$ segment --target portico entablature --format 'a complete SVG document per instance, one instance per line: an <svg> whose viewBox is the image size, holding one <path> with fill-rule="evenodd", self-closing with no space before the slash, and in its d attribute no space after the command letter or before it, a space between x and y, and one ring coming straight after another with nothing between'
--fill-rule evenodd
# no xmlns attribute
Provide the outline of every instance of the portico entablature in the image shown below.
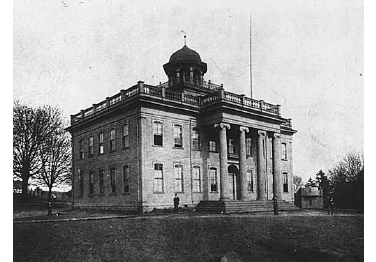
<svg viewBox="0 0 376 262"><path fill-rule="evenodd" d="M268 131L269 132L280 133L281 131L280 132L281 129L279 124L270 123L248 118L239 119L235 117L228 115L226 118L222 117L217 119L213 119L209 122L205 122L205 125L211 125L217 123L227 123L231 125L242 126L247 127L252 129Z"/></svg>

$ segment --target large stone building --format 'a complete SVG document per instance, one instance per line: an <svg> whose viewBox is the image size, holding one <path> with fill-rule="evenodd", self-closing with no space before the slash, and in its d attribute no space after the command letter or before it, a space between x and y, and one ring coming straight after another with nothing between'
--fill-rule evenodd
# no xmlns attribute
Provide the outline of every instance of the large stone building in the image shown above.
<svg viewBox="0 0 376 262"><path fill-rule="evenodd" d="M90 107L71 117L71 125L68 129L72 135L73 145L73 206L81 208L117 208L141 211L172 207L174 194L178 193L182 206L190 207L197 206L226 212L263 206L269 208L273 194L280 199L280 204L293 202L293 185L292 136L296 131L291 128L291 120L280 116L280 106L225 91L223 86L204 81L204 75L207 70L207 64L202 61L199 54L186 46L172 54L169 61L163 67L169 81L155 86L141 82Z"/></svg>

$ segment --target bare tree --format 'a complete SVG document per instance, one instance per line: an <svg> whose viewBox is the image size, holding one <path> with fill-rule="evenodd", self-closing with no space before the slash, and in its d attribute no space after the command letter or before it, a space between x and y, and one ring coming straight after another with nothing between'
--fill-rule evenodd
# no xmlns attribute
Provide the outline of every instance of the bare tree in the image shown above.
<svg viewBox="0 0 376 262"><path fill-rule="evenodd" d="M293 178L293 183L295 186L296 191L303 186L302 177L297 175L294 175Z"/></svg>
<svg viewBox="0 0 376 262"><path fill-rule="evenodd" d="M13 108L13 176L22 179L22 193L25 198L27 195L28 178L35 176L40 171L41 165L40 156L39 154L42 143L48 138L52 136L53 132L62 126L61 115L61 111L50 106L46 106L35 108L21 104L15 100Z"/></svg>
<svg viewBox="0 0 376 262"><path fill-rule="evenodd" d="M35 178L37 181L37 183L47 186L49 190L48 193L48 215L52 215L52 188L64 183L70 183L71 175L71 149L70 140L66 132L62 127L50 137L42 143L40 151L40 155L41 167Z"/></svg>

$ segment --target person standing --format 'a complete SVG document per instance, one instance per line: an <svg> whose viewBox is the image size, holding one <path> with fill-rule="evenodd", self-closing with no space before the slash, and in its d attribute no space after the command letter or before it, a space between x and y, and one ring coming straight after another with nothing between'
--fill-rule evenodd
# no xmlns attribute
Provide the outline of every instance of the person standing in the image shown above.
<svg viewBox="0 0 376 262"><path fill-rule="evenodd" d="M330 197L329 202L328 215L333 215L334 205L334 201L332 197Z"/></svg>
<svg viewBox="0 0 376 262"><path fill-rule="evenodd" d="M278 210L278 200L276 196L274 196L273 199L273 205L274 215L279 215Z"/></svg>
<svg viewBox="0 0 376 262"><path fill-rule="evenodd" d="M173 200L174 202L174 212L177 213L178 212L178 208L180 200L176 193L175 192L175 196Z"/></svg>

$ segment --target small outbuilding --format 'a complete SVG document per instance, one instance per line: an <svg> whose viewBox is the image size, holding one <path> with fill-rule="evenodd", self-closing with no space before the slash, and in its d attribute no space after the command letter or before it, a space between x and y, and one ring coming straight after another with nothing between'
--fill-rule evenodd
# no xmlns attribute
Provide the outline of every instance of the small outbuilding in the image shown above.
<svg viewBox="0 0 376 262"><path fill-rule="evenodd" d="M304 187L306 188L301 188L294 194L295 200L295 205L301 208L310 209L323 209L324 205L323 198L323 191L317 187Z"/></svg>

